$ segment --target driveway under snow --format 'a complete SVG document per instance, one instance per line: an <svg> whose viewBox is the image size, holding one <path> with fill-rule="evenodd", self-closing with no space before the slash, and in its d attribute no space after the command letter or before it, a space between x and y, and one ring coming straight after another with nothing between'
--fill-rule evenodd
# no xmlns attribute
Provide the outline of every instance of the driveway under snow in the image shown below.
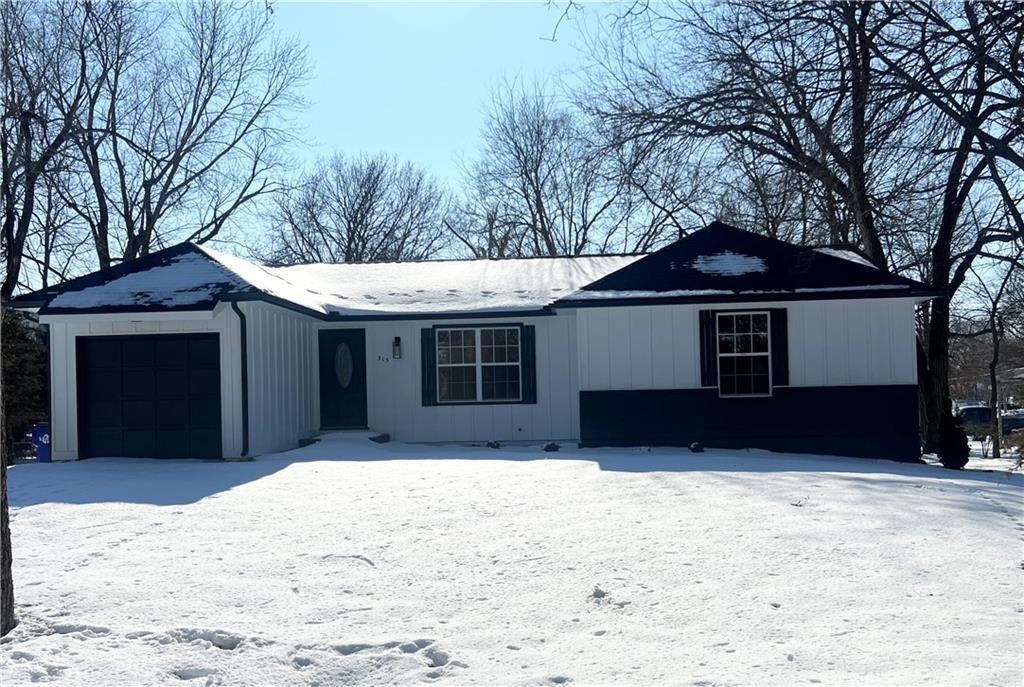
<svg viewBox="0 0 1024 687"><path fill-rule="evenodd" d="M0 645L0 676L5 687L41 680L70 685L321 685L427 682L491 684L984 684L1021 685L1023 549L1022 477L862 460L712 451L701 454L668 451L500 449L377 445L361 439L339 439L247 463L96 460L72 464L17 466L9 473L20 627Z"/></svg>

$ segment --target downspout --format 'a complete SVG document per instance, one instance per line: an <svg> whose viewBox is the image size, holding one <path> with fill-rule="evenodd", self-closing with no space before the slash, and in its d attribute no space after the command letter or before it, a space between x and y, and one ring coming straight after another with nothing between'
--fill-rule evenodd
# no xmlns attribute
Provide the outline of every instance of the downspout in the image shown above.
<svg viewBox="0 0 1024 687"><path fill-rule="evenodd" d="M242 442L241 457L247 457L249 449L248 376L247 337L247 322L246 317L239 307L237 301L231 301L232 310L237 314L240 325L241 389L242 421Z"/></svg>

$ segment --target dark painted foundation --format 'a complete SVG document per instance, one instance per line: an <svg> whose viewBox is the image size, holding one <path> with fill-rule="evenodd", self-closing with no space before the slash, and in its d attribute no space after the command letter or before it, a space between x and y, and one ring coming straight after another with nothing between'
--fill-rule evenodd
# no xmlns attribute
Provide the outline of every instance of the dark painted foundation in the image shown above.
<svg viewBox="0 0 1024 687"><path fill-rule="evenodd" d="M781 452L808 453L916 461L920 455L916 385L890 385L884 386L814 387L777 387L770 398L720 398L716 389L633 390L629 391L584 391L580 392L581 446L687 446L696 441L710 448L755 448Z"/></svg>

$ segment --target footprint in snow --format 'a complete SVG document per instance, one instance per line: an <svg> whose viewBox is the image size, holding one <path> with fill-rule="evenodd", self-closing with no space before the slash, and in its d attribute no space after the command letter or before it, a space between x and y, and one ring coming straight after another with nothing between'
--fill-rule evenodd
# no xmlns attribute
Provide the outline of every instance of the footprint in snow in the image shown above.
<svg viewBox="0 0 1024 687"><path fill-rule="evenodd" d="M207 685L214 684L213 676L216 676L216 671L211 669L195 667L187 667L172 671L172 674L179 679L185 681L189 681L207 677Z"/></svg>

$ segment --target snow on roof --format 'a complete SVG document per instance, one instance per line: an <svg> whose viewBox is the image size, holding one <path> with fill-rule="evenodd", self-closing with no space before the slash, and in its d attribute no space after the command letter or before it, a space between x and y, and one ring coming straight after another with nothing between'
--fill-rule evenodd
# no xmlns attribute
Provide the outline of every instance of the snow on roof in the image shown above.
<svg viewBox="0 0 1024 687"><path fill-rule="evenodd" d="M613 299L763 297L837 293L873 292L881 298L889 291L927 297L936 294L921 283L883 272L854 251L835 248L809 248L790 244L716 222L649 255L550 258L451 260L357 264L316 264L285 267L266 267L210 248L184 244L20 298L27 308L47 303L43 311L54 313L104 308L135 309L209 309L219 301L241 298L266 298L316 315L348 317L516 312L535 311L551 306L570 308L575 301Z"/></svg>
<svg viewBox="0 0 1024 687"><path fill-rule="evenodd" d="M433 261L429 262L350 264L316 264L268 269L271 274L314 295L318 311L342 315L519 311L540 309L592 282L636 260L642 256L603 256L597 257Z"/></svg>
<svg viewBox="0 0 1024 687"><path fill-rule="evenodd" d="M581 290L571 295L570 300L607 300L670 298L694 298L712 296L766 296L777 295L782 296L795 293L806 294L851 291L883 291L909 289L909 285L899 285L875 284L871 285L840 287L783 289L772 290L768 289L735 290L725 289L676 289L664 291L626 290Z"/></svg>
<svg viewBox="0 0 1024 687"><path fill-rule="evenodd" d="M735 276L766 271L767 267L765 261L761 258L728 251L723 251L709 255L702 255L693 260L689 265L694 269L702 273L724 276Z"/></svg>
<svg viewBox="0 0 1024 687"><path fill-rule="evenodd" d="M583 286L637 260L640 256L617 256L515 259L490 259L354 264L317 264L270 268L203 246L197 246L160 264L74 291L61 292L46 307L71 310L111 307L177 307L209 305L220 297L257 292L287 301L313 312L345 316L442 313L474 313L539 310Z"/></svg>
<svg viewBox="0 0 1024 687"><path fill-rule="evenodd" d="M167 263L143 271L133 272L112 280L104 284L73 291L66 291L56 296L49 304L49 308L84 309L107 307L141 306L182 307L211 301L226 290L245 288L246 284L239 276L194 251L170 258Z"/></svg>
<svg viewBox="0 0 1024 687"><path fill-rule="evenodd" d="M269 268L205 246L197 246L201 251L235 275L245 283L266 294L289 301L305 308L319 312L326 312L322 307L318 294L305 288L301 285L290 282L278 273L280 269ZM341 264L333 267L342 267Z"/></svg>
<svg viewBox="0 0 1024 687"><path fill-rule="evenodd" d="M877 269L879 268L864 256L853 250L829 247L814 248L815 252L846 260Z"/></svg>

